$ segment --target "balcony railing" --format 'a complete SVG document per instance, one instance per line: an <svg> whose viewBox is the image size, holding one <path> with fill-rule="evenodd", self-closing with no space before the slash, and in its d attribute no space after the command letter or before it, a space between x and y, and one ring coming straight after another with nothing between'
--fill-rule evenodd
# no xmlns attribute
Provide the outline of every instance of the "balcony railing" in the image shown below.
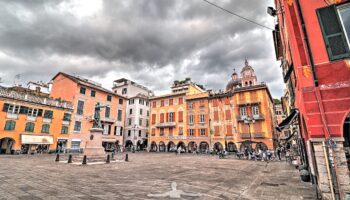
<svg viewBox="0 0 350 200"><path fill-rule="evenodd" d="M158 123L157 122L156 127L160 128L167 127L175 127L176 126L176 122L165 122L163 123Z"/></svg>

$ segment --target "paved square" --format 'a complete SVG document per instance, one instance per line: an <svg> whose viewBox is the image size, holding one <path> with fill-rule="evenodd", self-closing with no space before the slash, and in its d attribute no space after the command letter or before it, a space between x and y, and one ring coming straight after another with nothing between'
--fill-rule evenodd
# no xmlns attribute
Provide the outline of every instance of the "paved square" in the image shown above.
<svg viewBox="0 0 350 200"><path fill-rule="evenodd" d="M130 162L124 162L109 164L85 166L80 166L54 162L54 155L36 155L0 156L0 199L133 199L169 199L181 194L181 199L315 199L315 195L311 184L301 182L297 170L285 162L273 162L269 163L230 159L219 159L215 156L196 155L188 154L178 156L172 153L129 153ZM117 159L121 159L123 155L118 155Z"/></svg>

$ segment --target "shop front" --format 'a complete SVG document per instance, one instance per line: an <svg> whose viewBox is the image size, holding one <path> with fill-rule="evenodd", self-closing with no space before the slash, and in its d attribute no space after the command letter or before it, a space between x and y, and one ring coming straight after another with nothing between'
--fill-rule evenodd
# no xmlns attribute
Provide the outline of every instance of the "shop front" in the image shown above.
<svg viewBox="0 0 350 200"><path fill-rule="evenodd" d="M21 153L26 154L44 153L48 153L50 149L50 145L54 144L53 143L53 136L49 135L37 135L25 134L21 134Z"/></svg>

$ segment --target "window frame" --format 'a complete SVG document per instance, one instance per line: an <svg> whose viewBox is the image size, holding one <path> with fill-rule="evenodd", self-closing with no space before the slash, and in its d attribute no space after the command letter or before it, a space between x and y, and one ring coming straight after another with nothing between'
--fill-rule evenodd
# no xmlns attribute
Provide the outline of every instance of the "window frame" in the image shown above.
<svg viewBox="0 0 350 200"><path fill-rule="evenodd" d="M34 132L35 124L32 122L27 122L25 128L25 130L23 131L28 132Z"/></svg>
<svg viewBox="0 0 350 200"><path fill-rule="evenodd" d="M7 131L14 131L16 127L16 121L12 120L7 120L5 123L5 125L4 130Z"/></svg>
<svg viewBox="0 0 350 200"><path fill-rule="evenodd" d="M50 124L42 124L41 133L50 133Z"/></svg>

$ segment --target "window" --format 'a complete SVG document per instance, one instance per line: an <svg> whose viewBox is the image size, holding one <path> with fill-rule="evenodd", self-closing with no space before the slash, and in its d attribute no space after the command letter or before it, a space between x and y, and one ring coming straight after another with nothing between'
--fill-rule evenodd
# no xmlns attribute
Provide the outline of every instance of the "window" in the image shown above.
<svg viewBox="0 0 350 200"><path fill-rule="evenodd" d="M120 136L123 136L123 127L120 127Z"/></svg>
<svg viewBox="0 0 350 200"><path fill-rule="evenodd" d="M147 100L146 102L146 106L149 106L149 102Z"/></svg>
<svg viewBox="0 0 350 200"><path fill-rule="evenodd" d="M92 90L91 91L91 97L95 97L96 95L96 91Z"/></svg>
<svg viewBox="0 0 350 200"><path fill-rule="evenodd" d="M149 111L147 111L147 116L149 116Z"/></svg>
<svg viewBox="0 0 350 200"><path fill-rule="evenodd" d="M200 114L200 123L205 123L205 114L201 113L203 114Z"/></svg>
<svg viewBox="0 0 350 200"><path fill-rule="evenodd" d="M200 128L200 134L201 136L205 136L206 134L206 129L202 128L201 130Z"/></svg>
<svg viewBox="0 0 350 200"><path fill-rule="evenodd" d="M105 110L105 117L108 118L110 117L110 107L106 107Z"/></svg>
<svg viewBox="0 0 350 200"><path fill-rule="evenodd" d="M156 114L152 114L152 118L151 121L152 119L152 124L155 124L156 122Z"/></svg>
<svg viewBox="0 0 350 200"><path fill-rule="evenodd" d="M61 130L61 134L68 134L68 126L62 126Z"/></svg>
<svg viewBox="0 0 350 200"><path fill-rule="evenodd" d="M129 112L130 116L132 113L132 109L130 109Z"/></svg>
<svg viewBox="0 0 350 200"><path fill-rule="evenodd" d="M175 121L174 118L174 112L170 112L169 115L169 122L174 122Z"/></svg>
<svg viewBox="0 0 350 200"><path fill-rule="evenodd" d="M130 117L128 120L128 125L130 126L132 123L132 119Z"/></svg>
<svg viewBox="0 0 350 200"><path fill-rule="evenodd" d="M42 127L41 132L44 133L49 133L50 129L50 125L48 124L43 124Z"/></svg>
<svg viewBox="0 0 350 200"><path fill-rule="evenodd" d="M317 10L317 13L320 24L329 58L331 60L335 60L345 58L350 56L349 45L350 25L350 7L348 3L347 5L339 6L337 11L337 7L333 5L323 8Z"/></svg>
<svg viewBox="0 0 350 200"><path fill-rule="evenodd" d="M130 99L129 101L129 105L135 104L134 103L134 99Z"/></svg>
<svg viewBox="0 0 350 200"><path fill-rule="evenodd" d="M84 109L84 101L79 100L78 102L77 111L78 116L79 115L83 115Z"/></svg>
<svg viewBox="0 0 350 200"><path fill-rule="evenodd" d="M140 115L144 114L143 113L143 110L141 108L140 110Z"/></svg>
<svg viewBox="0 0 350 200"><path fill-rule="evenodd" d="M34 132L34 123L30 122L27 122L25 128L25 132Z"/></svg>
<svg viewBox="0 0 350 200"><path fill-rule="evenodd" d="M164 100L161 100L161 107L165 106L164 105Z"/></svg>
<svg viewBox="0 0 350 200"><path fill-rule="evenodd" d="M258 116L259 114L259 110L258 106L253 106L252 108L252 112L253 116Z"/></svg>
<svg viewBox="0 0 350 200"><path fill-rule="evenodd" d="M72 141L71 144L71 148L74 149L80 149L80 141Z"/></svg>
<svg viewBox="0 0 350 200"><path fill-rule="evenodd" d="M195 117L191 114L190 116L189 114L189 124L193 124L194 118Z"/></svg>
<svg viewBox="0 0 350 200"><path fill-rule="evenodd" d="M144 105L144 101L145 100L141 99L139 100L139 104Z"/></svg>
<svg viewBox="0 0 350 200"><path fill-rule="evenodd" d="M149 125L149 121L150 120L146 119L146 124L147 128Z"/></svg>
<svg viewBox="0 0 350 200"><path fill-rule="evenodd" d="M188 104L188 109L191 109L189 110L193 109L193 104L191 103Z"/></svg>
<svg viewBox="0 0 350 200"><path fill-rule="evenodd" d="M81 94L85 94L86 92L86 88L82 87L80 87L80 92Z"/></svg>
<svg viewBox="0 0 350 200"><path fill-rule="evenodd" d="M27 111L28 116L31 116L36 117L38 114L38 109L32 108L28 108L28 113Z"/></svg>
<svg viewBox="0 0 350 200"><path fill-rule="evenodd" d="M122 110L118 110L118 114L117 119L118 121L122 121Z"/></svg>
<svg viewBox="0 0 350 200"><path fill-rule="evenodd" d="M51 119L53 118L53 111L49 110L45 110L44 114L44 118Z"/></svg>
<svg viewBox="0 0 350 200"><path fill-rule="evenodd" d="M156 101L152 102L152 107L155 108L156 106Z"/></svg>
<svg viewBox="0 0 350 200"><path fill-rule="evenodd" d="M178 104L183 104L183 98L181 96L178 100Z"/></svg>
<svg viewBox="0 0 350 200"><path fill-rule="evenodd" d="M119 105L123 105L123 99L119 99Z"/></svg>
<svg viewBox="0 0 350 200"><path fill-rule="evenodd" d="M123 88L122 90L122 94L127 94L127 88Z"/></svg>
<svg viewBox="0 0 350 200"><path fill-rule="evenodd" d="M169 127L169 135L172 136L173 134L173 128L171 127Z"/></svg>
<svg viewBox="0 0 350 200"><path fill-rule="evenodd" d="M160 136L164 136L164 128L160 128Z"/></svg>
<svg viewBox="0 0 350 200"><path fill-rule="evenodd" d="M71 114L69 113L64 113L63 120L64 121L70 121L71 119Z"/></svg>
<svg viewBox="0 0 350 200"><path fill-rule="evenodd" d="M189 136L194 136L194 129L189 129Z"/></svg>
<svg viewBox="0 0 350 200"><path fill-rule="evenodd" d="M4 129L7 130L14 130L16 125L16 122L12 120L8 120L7 122L6 120L5 127Z"/></svg>
<svg viewBox="0 0 350 200"><path fill-rule="evenodd" d="M169 99L169 104L170 106L173 105L173 99Z"/></svg>
<svg viewBox="0 0 350 200"><path fill-rule="evenodd" d="M246 107L241 107L240 109L240 113L242 117L246 117L247 115Z"/></svg>
<svg viewBox="0 0 350 200"><path fill-rule="evenodd" d="M139 119L139 126L142 126L142 119Z"/></svg>
<svg viewBox="0 0 350 200"><path fill-rule="evenodd" d="M179 122L183 122L183 111L179 111L178 114L178 120Z"/></svg>
<svg viewBox="0 0 350 200"><path fill-rule="evenodd" d="M74 127L74 131L76 132L80 132L81 128L81 121L75 121Z"/></svg>
<svg viewBox="0 0 350 200"><path fill-rule="evenodd" d="M6 112L16 114L18 114L20 109L20 106L17 105L7 104L8 105L7 107L5 103L4 108L5 111L6 106L7 108Z"/></svg>
<svg viewBox="0 0 350 200"><path fill-rule="evenodd" d="M152 130L151 135L154 136L155 136L155 128L152 128Z"/></svg>
<svg viewBox="0 0 350 200"><path fill-rule="evenodd" d="M131 135L131 130L128 130L128 137L132 136Z"/></svg>
<svg viewBox="0 0 350 200"><path fill-rule="evenodd" d="M143 136L142 135L142 131L140 129L139 131L139 137Z"/></svg>
<svg viewBox="0 0 350 200"><path fill-rule="evenodd" d="M183 135L183 127L179 127L179 135Z"/></svg>
<svg viewBox="0 0 350 200"><path fill-rule="evenodd" d="M111 101L110 102L112 101L112 96L111 95L107 95L107 101Z"/></svg>

